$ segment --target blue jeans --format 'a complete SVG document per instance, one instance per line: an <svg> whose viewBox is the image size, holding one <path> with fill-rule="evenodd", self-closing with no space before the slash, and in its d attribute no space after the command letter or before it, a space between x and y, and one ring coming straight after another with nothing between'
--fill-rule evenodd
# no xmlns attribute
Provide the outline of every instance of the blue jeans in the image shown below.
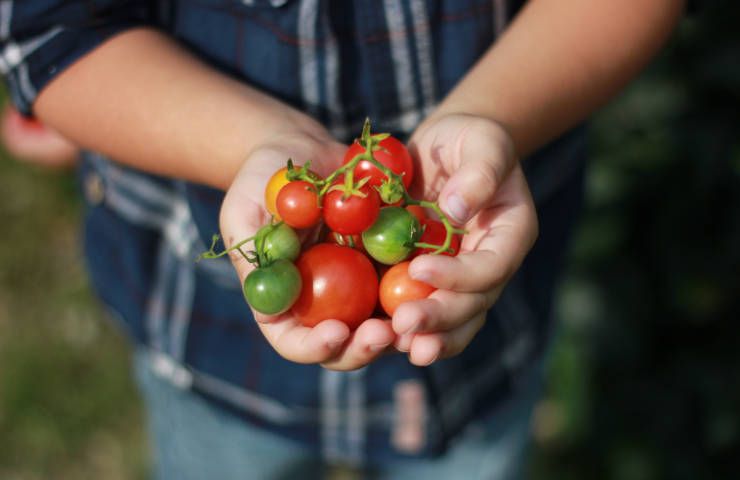
<svg viewBox="0 0 740 480"><path fill-rule="evenodd" d="M159 480L231 480L277 480L337 478L332 471L340 467L324 464L319 456L304 446L251 425L235 415L188 391L180 389L153 373L146 353L140 352L135 355L135 373L149 416L149 429L155 456L154 477ZM457 438L445 455L434 459L411 459L370 466L364 471L358 471L350 478L377 479L395 479L422 478L426 480L466 479L511 480L523 478L531 415L542 388L542 368L535 368L514 397L505 402L491 417L475 424Z"/></svg>

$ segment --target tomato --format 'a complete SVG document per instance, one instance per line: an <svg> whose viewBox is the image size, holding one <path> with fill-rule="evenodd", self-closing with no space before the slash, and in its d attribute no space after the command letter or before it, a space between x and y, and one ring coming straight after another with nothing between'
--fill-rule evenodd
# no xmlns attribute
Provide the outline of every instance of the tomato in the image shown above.
<svg viewBox="0 0 740 480"><path fill-rule="evenodd" d="M291 311L303 325L311 327L326 319L338 319L354 329L371 316L377 302L378 288L378 281L374 267L368 258L354 249L326 243L314 245L301 256L296 263L302 279L303 287L300 295Z"/></svg>
<svg viewBox="0 0 740 480"><path fill-rule="evenodd" d="M285 223L294 228L308 228L317 224L321 216L318 195L314 186L304 181L293 181L285 185L280 191L277 197L276 203L278 212Z"/></svg>
<svg viewBox="0 0 740 480"><path fill-rule="evenodd" d="M339 233L335 232L329 232L326 238L326 241L332 243L342 246L347 246L355 249L362 252L364 249L362 242L361 235L357 234L351 235L343 235Z"/></svg>
<svg viewBox="0 0 740 480"><path fill-rule="evenodd" d="M366 196L351 195L345 198L344 192L340 190L332 190L325 195L323 202L323 217L326 225L334 231L344 235L360 234L374 223L380 210L380 198L378 194L373 188L366 186L359 190Z"/></svg>
<svg viewBox="0 0 740 480"><path fill-rule="evenodd" d="M276 204L277 197L281 188L291 182L287 178L288 167L283 167L274 173L267 183L264 194L264 199L265 207L270 214L274 216L277 220L281 220ZM309 169L307 173L313 177L319 178L318 174ZM300 169L302 165L294 165L294 169Z"/></svg>
<svg viewBox="0 0 740 480"><path fill-rule="evenodd" d="M289 183L286 174L288 170L287 167L283 167L274 173L267 183L264 194L264 201L265 207L269 213L276 217L279 221L280 216L277 210L276 203L277 197L281 188Z"/></svg>
<svg viewBox="0 0 740 480"><path fill-rule="evenodd" d="M254 310L267 315L275 315L287 311L295 302L301 291L302 281L300 273L293 263L285 259L281 259L263 267L258 268L249 273L244 281L243 292L246 300Z"/></svg>
<svg viewBox="0 0 740 480"><path fill-rule="evenodd" d="M401 303L425 298L435 290L435 287L411 278L408 273L408 269L410 262L406 261L397 264L393 266L383 275L379 288L379 300L385 312L392 317L396 309Z"/></svg>
<svg viewBox="0 0 740 480"><path fill-rule="evenodd" d="M385 207L380 210L377 220L371 227L362 233L363 245L370 256L379 262L390 265L395 264L407 258L414 249L414 244L420 233L420 225L415 216L402 207Z"/></svg>
<svg viewBox="0 0 740 480"><path fill-rule="evenodd" d="M409 205L404 208L416 217L418 221L422 224L427 217L425 209L419 205Z"/></svg>
<svg viewBox="0 0 740 480"><path fill-rule="evenodd" d="M437 220L431 219L427 219L422 222L424 230L418 242L427 243L434 245L443 245L446 237L446 230L443 223ZM442 255L455 256L458 254L460 247L461 239L459 234L453 234L450 246L453 252L443 252ZM430 248L420 248L413 254L416 256L433 252L436 249Z"/></svg>
<svg viewBox="0 0 740 480"><path fill-rule="evenodd" d="M284 223L275 226L269 225L264 227L257 233L257 238L263 230L266 232L264 238L262 246L263 251L266 257L271 261L282 259L293 261L297 259L300 253L301 244L297 234L291 227Z"/></svg>
<svg viewBox="0 0 740 480"><path fill-rule="evenodd" d="M404 186L408 189L413 179L414 174L413 161L407 149L402 142L393 137L388 137L378 143L381 149L373 152L374 158L395 173L403 176L402 178ZM354 175L355 179L360 179L370 176L369 185L374 186L380 186L387 176L370 162L362 160L355 168ZM355 156L364 152L364 147L359 143L356 140L349 148L345 154L343 162L345 164L351 161Z"/></svg>

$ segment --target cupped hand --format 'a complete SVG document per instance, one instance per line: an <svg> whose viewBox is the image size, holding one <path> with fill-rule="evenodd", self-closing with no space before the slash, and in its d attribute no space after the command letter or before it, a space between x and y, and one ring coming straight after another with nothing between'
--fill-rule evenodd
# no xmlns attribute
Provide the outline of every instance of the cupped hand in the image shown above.
<svg viewBox="0 0 740 480"><path fill-rule="evenodd" d="M220 226L223 239L227 248L243 239L253 236L259 228L269 223L271 219L264 206L264 192L266 184L275 171L285 166L290 157L299 165L311 160L311 170L325 177L339 167L346 147L332 140L328 133L314 131L310 133L299 131L295 133L280 134L250 153L227 192L220 212ZM290 312L275 316L264 315L252 310L258 325L267 340L278 353L286 359L300 363L320 363L328 369L347 370L360 368L375 359L395 338L389 322L378 319L367 319L352 333L342 321L328 318L312 328L304 327ZM242 283L254 267L237 252L231 252L230 257ZM313 242L312 234L308 233L304 241Z"/></svg>
<svg viewBox="0 0 740 480"><path fill-rule="evenodd" d="M403 304L393 313L392 326L398 337L395 343L397 349L408 353L410 361L417 365L429 365L438 359L455 355L463 351L484 324L487 310L495 303L509 278L513 275L534 243L539 230L534 204L510 137L502 126L491 120L470 115L454 114L426 122L412 135L409 148L416 159L419 173L413 185L415 198L437 199L441 208L453 222L467 230L458 256L422 255L413 260L408 268L410 276L439 288L427 298Z"/></svg>

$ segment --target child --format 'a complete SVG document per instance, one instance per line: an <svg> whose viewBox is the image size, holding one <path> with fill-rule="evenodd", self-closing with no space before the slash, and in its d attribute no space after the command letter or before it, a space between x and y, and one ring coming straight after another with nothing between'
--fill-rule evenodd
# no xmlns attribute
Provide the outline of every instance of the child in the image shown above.
<svg viewBox="0 0 740 480"><path fill-rule="evenodd" d="M533 1L431 0L338 1L320 0L208 0L61 2L27 0L0 4L1 66L16 103L25 114L34 114L92 153L85 154L79 171L88 203L84 244L94 287L135 340L138 378L150 412L159 478L305 478L325 465L351 464L378 478L515 478L520 475L529 418L541 384L541 361L551 336L551 299L557 272L579 202L583 155L581 121L618 91L662 44L681 12L680 0L648 2L616 0ZM413 261L410 274L439 288L430 298L399 307L392 320L368 319L352 334L338 321L327 320L308 330L289 316L254 318L242 299L240 283L250 268L235 258L236 278L227 263L192 262L219 225L227 245L247 237L268 220L261 199L267 179L290 158L311 162L319 174L333 170L367 115L377 131L390 131L409 142L419 173L414 188L469 230L458 258L423 256Z"/></svg>

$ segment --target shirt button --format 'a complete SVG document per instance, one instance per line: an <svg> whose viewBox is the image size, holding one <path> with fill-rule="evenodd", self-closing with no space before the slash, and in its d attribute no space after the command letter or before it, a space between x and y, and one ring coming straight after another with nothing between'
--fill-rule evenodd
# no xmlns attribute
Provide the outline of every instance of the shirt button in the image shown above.
<svg viewBox="0 0 740 480"><path fill-rule="evenodd" d="M20 64L23 60L23 54L19 46L13 43L9 43L6 47L3 53L6 62L10 68L12 68Z"/></svg>
<svg viewBox="0 0 740 480"><path fill-rule="evenodd" d="M97 173L91 172L85 177L84 184L84 193L87 200L93 206L99 205L105 199L105 191L103 182L101 178Z"/></svg>

